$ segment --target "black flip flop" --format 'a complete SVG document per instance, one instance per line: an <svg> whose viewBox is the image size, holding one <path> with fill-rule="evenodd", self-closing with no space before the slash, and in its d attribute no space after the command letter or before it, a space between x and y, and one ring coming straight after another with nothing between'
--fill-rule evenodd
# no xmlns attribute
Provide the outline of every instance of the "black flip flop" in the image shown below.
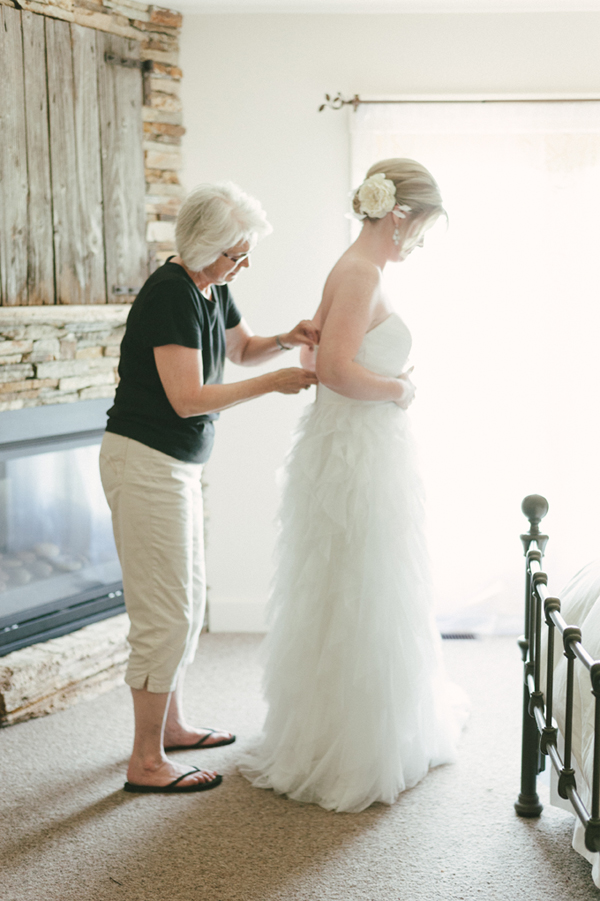
<svg viewBox="0 0 600 901"><path fill-rule="evenodd" d="M216 775L215 778L207 782L199 782L189 785L181 786L179 784L182 780L196 772L200 772L200 768L194 766L189 772L185 773L168 784L164 786L148 785L143 785L127 782L124 785L124 790L128 792L147 793L186 793L203 791L211 789L221 784L222 780L222 775Z"/></svg>
<svg viewBox="0 0 600 901"><path fill-rule="evenodd" d="M214 734L221 730L208 729L207 734L200 739L195 744L189 745L182 745L167 747L164 748L165 752L169 752L183 750L202 749L200 748L210 749L228 745L236 741L236 735L231 735L231 738L223 739L205 746L205 742Z"/></svg>

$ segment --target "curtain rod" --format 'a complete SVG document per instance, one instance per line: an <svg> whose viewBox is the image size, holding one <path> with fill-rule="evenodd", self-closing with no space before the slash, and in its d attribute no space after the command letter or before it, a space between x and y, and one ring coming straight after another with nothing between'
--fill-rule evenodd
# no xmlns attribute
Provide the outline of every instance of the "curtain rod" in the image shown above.
<svg viewBox="0 0 600 901"><path fill-rule="evenodd" d="M320 112L327 108L337 110L345 106L352 106L355 112L360 104L391 104L436 102L441 103L488 103L511 102L567 102L600 101L600 94L559 95L555 94L519 95L429 95L424 96L414 95L409 95L385 98L362 98L356 93L350 98L344 97L340 91L334 98L325 93L325 100L320 106L318 111Z"/></svg>

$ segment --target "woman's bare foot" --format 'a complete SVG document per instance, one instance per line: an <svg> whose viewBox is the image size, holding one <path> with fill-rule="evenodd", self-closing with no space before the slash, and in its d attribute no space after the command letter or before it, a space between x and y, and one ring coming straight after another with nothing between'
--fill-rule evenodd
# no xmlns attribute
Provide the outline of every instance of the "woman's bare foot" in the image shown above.
<svg viewBox="0 0 600 901"><path fill-rule="evenodd" d="M132 758L129 764L127 775L128 782L138 785L161 786L167 785L189 770L189 767L183 767L165 758L159 763L144 763ZM200 770L189 775L179 783L183 787L201 783L212 782L217 775L216 771Z"/></svg>
<svg viewBox="0 0 600 901"><path fill-rule="evenodd" d="M218 731L207 729L197 729L187 726L174 727L170 728L167 722L164 737L164 745L165 749L190 747L191 748L201 742L201 747L205 748L226 743L231 743L234 738L232 733L224 731Z"/></svg>

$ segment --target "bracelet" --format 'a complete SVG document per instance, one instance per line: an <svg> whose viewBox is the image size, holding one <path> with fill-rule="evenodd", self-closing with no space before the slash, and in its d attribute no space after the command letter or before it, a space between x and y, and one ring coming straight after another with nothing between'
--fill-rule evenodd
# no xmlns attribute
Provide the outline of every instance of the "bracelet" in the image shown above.
<svg viewBox="0 0 600 901"><path fill-rule="evenodd" d="M292 349L292 348L293 347L284 345L281 341L279 335L276 335L275 338L276 343L279 349L283 351L288 351Z"/></svg>

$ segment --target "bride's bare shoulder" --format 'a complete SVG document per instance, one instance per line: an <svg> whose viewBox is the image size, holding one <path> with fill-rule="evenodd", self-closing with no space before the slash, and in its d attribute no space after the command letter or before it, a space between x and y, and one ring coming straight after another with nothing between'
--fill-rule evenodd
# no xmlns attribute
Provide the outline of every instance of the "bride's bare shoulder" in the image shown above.
<svg viewBox="0 0 600 901"><path fill-rule="evenodd" d="M379 294L379 287L382 274L376 265L364 257L348 252L337 261L326 280L320 305L313 320L318 328L322 328L328 316L332 306L341 304L345 307L349 304L362 308L371 308Z"/></svg>
<svg viewBox="0 0 600 901"><path fill-rule="evenodd" d="M341 286L346 287L352 285L356 287L374 288L379 284L381 277L380 269L371 261L363 256L347 253L340 258L331 271L326 282L325 291L331 290L335 291Z"/></svg>

